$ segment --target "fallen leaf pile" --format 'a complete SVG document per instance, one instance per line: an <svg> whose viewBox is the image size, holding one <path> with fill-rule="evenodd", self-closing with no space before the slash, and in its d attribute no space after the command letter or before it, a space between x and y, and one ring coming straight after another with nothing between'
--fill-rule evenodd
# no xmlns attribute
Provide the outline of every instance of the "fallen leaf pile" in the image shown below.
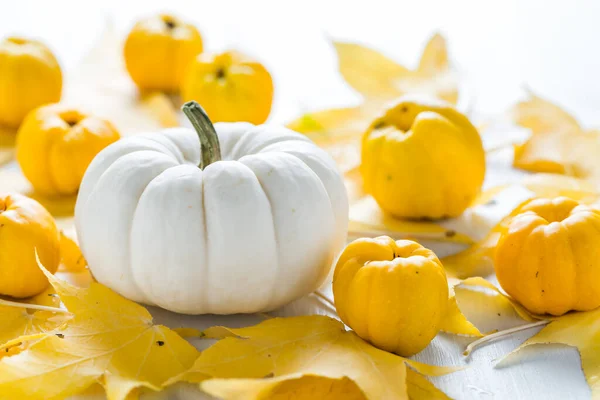
<svg viewBox="0 0 600 400"><path fill-rule="evenodd" d="M345 328L341 321L323 316L312 316L270 319L254 327L235 329L220 327L210 328L198 335L208 339L223 339L199 355L196 349L179 335L197 336L198 332L192 329L171 330L163 326L153 325L151 316L145 308L118 295L95 281L89 288L78 288L45 272L54 288L31 300L33 304L0 302L4 318L0 347L0 398L30 398L57 399L77 393L96 383L103 384L109 400L124 399L135 390L143 387L158 391L178 381L201 382L201 388L208 393L228 398L261 398L266 395L284 398L292 393L328 394L332 398L342 395L357 399L402 398L448 398L421 375L436 376L453 372L455 368L426 365L376 349ZM451 324L460 329L466 319ZM66 310L57 309L59 300L65 305Z"/></svg>
<svg viewBox="0 0 600 400"><path fill-rule="evenodd" d="M22 332L30 336L17 337L0 347L3 351L18 346L24 348L17 354L0 359L0 399L19 398L58 399L77 393L98 382L105 387L109 399L125 399L132 390L141 387L160 390L169 379L188 370L199 355L197 349L165 326L153 325L151 315L145 308L118 295L109 289L97 283L92 283L88 289L79 288L58 279L44 270L54 289L72 317L62 325L50 330L55 313L48 311L36 311L36 323L26 326ZM24 309L13 307L20 312Z"/></svg>
<svg viewBox="0 0 600 400"><path fill-rule="evenodd" d="M303 317L279 318L267 320L256 326L237 329L222 327L214 327L204 331L204 338L221 339L217 343L201 353L191 369L176 379L191 382L201 382L202 389L212 395L228 399L289 398L284 396L304 394L317 398L381 399L385 398L404 399L448 398L421 375L437 376L453 372L454 368L432 366L412 361L375 348L364 341L351 331L347 331L340 321L324 316L305 316Z"/></svg>

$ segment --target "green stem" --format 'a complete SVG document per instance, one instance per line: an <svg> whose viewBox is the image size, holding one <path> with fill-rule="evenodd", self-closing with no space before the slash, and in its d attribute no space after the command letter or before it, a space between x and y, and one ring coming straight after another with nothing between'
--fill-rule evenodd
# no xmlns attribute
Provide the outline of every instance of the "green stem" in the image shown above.
<svg viewBox="0 0 600 400"><path fill-rule="evenodd" d="M201 147L201 161L199 167L204 170L210 164L221 160L221 155L220 146L217 133L211 121L201 106L195 101L189 101L182 106L182 111L188 118L196 131L200 141Z"/></svg>

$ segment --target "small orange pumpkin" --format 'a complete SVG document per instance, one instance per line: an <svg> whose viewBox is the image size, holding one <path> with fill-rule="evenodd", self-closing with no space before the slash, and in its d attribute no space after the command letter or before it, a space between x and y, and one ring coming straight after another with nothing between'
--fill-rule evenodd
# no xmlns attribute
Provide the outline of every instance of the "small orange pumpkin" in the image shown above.
<svg viewBox="0 0 600 400"><path fill-rule="evenodd" d="M529 201L516 210L510 220L500 231L500 238L495 250L494 261L497 278L503 289L530 311L537 314L561 315L572 310L583 311L595 309L600 306L600 211L571 199L562 197L551 199L540 198Z"/></svg>
<svg viewBox="0 0 600 400"><path fill-rule="evenodd" d="M354 330L356 334L379 348L405 356L416 354L427 346L440 330L442 320L446 313L448 301L448 284L444 268L435 254L414 241L404 240L395 241L389 237L383 236L374 239L366 238L355 240L347 246L341 255L336 266L333 281L333 290L336 309L342 321Z"/></svg>
<svg viewBox="0 0 600 400"><path fill-rule="evenodd" d="M125 42L124 49L124 56L126 67L132 79L141 90L157 90L169 92L178 91L180 83L188 64L203 48L203 42L199 31L192 25L172 15L162 14L141 20L134 25Z"/></svg>
<svg viewBox="0 0 600 400"><path fill-rule="evenodd" d="M36 250L42 264L53 274L58 268L60 260L60 236L54 219L46 209L36 201L23 195L13 193L0 196L0 294L20 298L34 296L43 291L49 284L47 279L39 267L36 260Z"/></svg>

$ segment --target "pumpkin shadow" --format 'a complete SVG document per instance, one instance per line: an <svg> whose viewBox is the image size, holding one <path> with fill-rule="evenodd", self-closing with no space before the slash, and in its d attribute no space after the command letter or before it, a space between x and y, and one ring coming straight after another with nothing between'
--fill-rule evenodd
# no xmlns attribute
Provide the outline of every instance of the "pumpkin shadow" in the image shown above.
<svg viewBox="0 0 600 400"><path fill-rule="evenodd" d="M73 217L77 195L50 197L39 193L32 189L21 193L35 200L45 207L55 218Z"/></svg>

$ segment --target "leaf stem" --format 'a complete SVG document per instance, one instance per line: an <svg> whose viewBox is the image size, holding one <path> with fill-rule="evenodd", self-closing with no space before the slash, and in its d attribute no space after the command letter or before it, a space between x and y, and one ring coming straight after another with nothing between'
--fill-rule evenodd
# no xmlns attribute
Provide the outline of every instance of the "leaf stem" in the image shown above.
<svg viewBox="0 0 600 400"><path fill-rule="evenodd" d="M59 313L72 314L68 310L56 307L47 306L35 304L24 303L11 301L0 299L0 306L2 305L12 307L40 310L41 311L47 311Z"/></svg>
<svg viewBox="0 0 600 400"><path fill-rule="evenodd" d="M462 355L467 357L477 348L486 343L509 335L518 332L547 324L552 321L546 320L542 320L536 322L519 326L509 329L497 332L484 337L473 342L468 345Z"/></svg>
<svg viewBox="0 0 600 400"><path fill-rule="evenodd" d="M199 167L204 170L210 164L221 160L221 154L220 145L216 131L210 119L202 107L195 101L189 101L182 106L183 113L187 116L195 130L199 138L201 147L201 159Z"/></svg>

